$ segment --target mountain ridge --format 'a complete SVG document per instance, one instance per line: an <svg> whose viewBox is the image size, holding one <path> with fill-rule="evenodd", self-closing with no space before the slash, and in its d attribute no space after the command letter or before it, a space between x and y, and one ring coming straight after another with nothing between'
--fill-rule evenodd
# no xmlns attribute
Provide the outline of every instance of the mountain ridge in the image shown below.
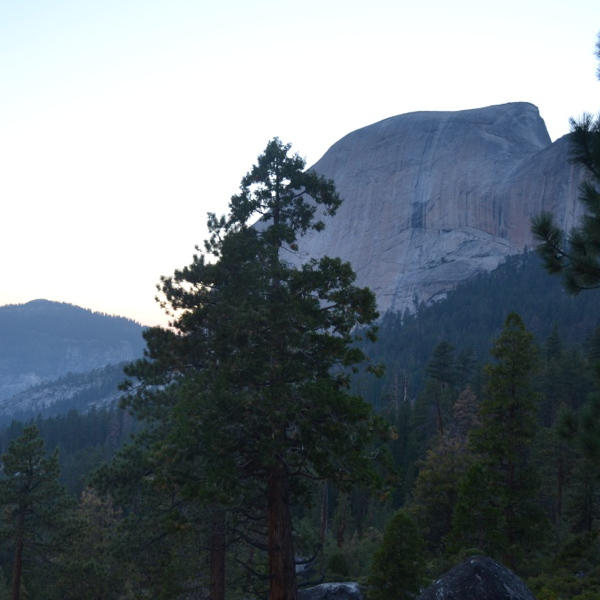
<svg viewBox="0 0 600 600"><path fill-rule="evenodd" d="M130 361L141 356L145 345L142 335L144 328L139 324L127 318L107 315L66 303L39 299L23 304L11 304L0 307L0 400L4 400L38 384L56 380L70 373L83 373L111 365Z"/></svg>

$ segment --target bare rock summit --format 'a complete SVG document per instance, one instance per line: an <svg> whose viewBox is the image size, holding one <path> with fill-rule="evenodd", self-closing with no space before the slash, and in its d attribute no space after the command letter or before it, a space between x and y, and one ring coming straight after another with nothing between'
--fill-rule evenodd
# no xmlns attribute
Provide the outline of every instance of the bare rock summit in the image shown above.
<svg viewBox="0 0 600 600"><path fill-rule="evenodd" d="M523 252L533 244L530 228L530 218L545 209L554 212L561 226L568 229L576 224L580 210L577 198L582 173L568 162L568 140L566 136L552 143L538 109L532 104L521 102L455 112L418 112L396 116L352 132L334 144L312 169L334 181L344 202L334 219L325 218L326 227L323 233L310 232L300 242L301 257L338 256L353 263L359 285L368 286L376 293L380 311L413 309L417 303L429 303L441 298L460 282L481 272L494 270L507 256Z"/></svg>

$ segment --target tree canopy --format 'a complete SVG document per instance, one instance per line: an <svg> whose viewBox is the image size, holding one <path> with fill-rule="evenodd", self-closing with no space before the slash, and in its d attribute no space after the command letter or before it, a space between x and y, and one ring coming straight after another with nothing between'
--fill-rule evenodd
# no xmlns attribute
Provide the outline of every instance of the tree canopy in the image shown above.
<svg viewBox="0 0 600 600"><path fill-rule="evenodd" d="M580 119L571 119L570 147L571 162L584 168L586 173L586 178L580 186L580 200L583 204L585 212L580 224L567 234L556 224L552 214L547 212L542 213L532 218L532 230L535 239L540 242L537 250L542 257L548 271L553 274L559 273L563 275L565 288L572 294L576 294L585 289L594 289L600 287L600 115L584 114ZM600 60L600 36L596 45L596 55Z"/></svg>
<svg viewBox="0 0 600 600"><path fill-rule="evenodd" d="M65 512L69 502L64 490L58 481L60 470L57 451L47 457L44 448L44 444L37 427L32 425L24 429L22 436L11 443L6 453L0 457L3 477L0 481L0 504L4 511L2 534L3 539L10 539L14 546L13 554L12 585L11 600L18 600L21 596L21 585L25 556L39 571L42 564L48 563L48 557L60 547L61 535L64 531Z"/></svg>
<svg viewBox="0 0 600 600"><path fill-rule="evenodd" d="M311 259L296 267L291 260L300 251L301 237L308 229L322 230L317 210L333 215L341 203L332 182L305 168L305 162L278 139L273 139L241 182L240 193L232 197L227 217L209 216L210 237L190 265L160 280L160 302L173 318L169 328L154 328L146 331L147 356L126 369L132 379L124 405L150 426L144 435L149 468L155 469L153 479L209 509L221 537L212 539L211 553L223 552L230 530L268 553L268 582L270 599L296 598L297 590L291 504L307 495L310 480L329 480L345 488L357 480L369 485L376 481L371 443L378 431L385 435L388 428L372 414L369 405L349 390L349 373L367 358L353 343L356 326L368 326L378 316L373 292L356 286L352 266L335 258ZM214 597L220 597L224 579L213 582ZM374 339L374 330L368 328L366 336ZM254 524L244 528L244 516Z"/></svg>

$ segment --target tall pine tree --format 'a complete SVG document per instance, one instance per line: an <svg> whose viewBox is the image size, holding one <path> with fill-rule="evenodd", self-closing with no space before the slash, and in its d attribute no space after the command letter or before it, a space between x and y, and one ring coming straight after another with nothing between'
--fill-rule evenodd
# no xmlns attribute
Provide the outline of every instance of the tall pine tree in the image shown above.
<svg viewBox="0 0 600 600"><path fill-rule="evenodd" d="M289 153L290 147L274 138L242 181L240 193L231 198L228 217L209 216L210 239L205 244L205 253L194 256L192 264L161 280L160 290L163 306L173 317L170 329L154 328L146 333L147 357L127 370L140 384L131 388L125 406L161 433L152 444L152 451L168 459L161 467L165 481L182 486L222 520L233 511L262 516L264 538L254 530L255 542L267 550L269 596L270 600L296 599L297 589L291 505L310 488L303 483L321 478L346 487L353 481L373 482L375 478L369 444L382 423L374 418L367 403L349 391L349 369L365 360L364 353L352 345L355 326L371 324L377 315L373 292L355 286L351 265L326 257L294 266L304 232L323 229L316 211L334 214L341 202L332 183L306 169L303 159ZM193 485L184 485L186 465L193 465Z"/></svg>
<svg viewBox="0 0 600 600"><path fill-rule="evenodd" d="M496 361L485 367L486 380L485 394L480 403L480 426L470 432L471 447L480 457L462 482L454 518L454 533L468 546L484 545L483 549L501 557L506 565L514 569L521 551L538 542L544 516L536 505L537 478L528 464L529 447L535 435L537 426L538 399L532 385L532 377L538 366L537 352L531 333L527 331L520 317L515 312L507 316L502 332L490 352Z"/></svg>
<svg viewBox="0 0 600 600"><path fill-rule="evenodd" d="M4 510L2 525L3 540L10 540L13 550L12 588L11 600L20 600L24 560L27 555L30 559L29 564L35 564L38 570L47 565L63 545L69 500L58 480L60 472L57 452L47 456L45 450L43 441L36 426L30 426L25 428L21 437L11 443L7 451L1 458L3 477L0 481L0 505ZM37 563L31 559L37 558Z"/></svg>

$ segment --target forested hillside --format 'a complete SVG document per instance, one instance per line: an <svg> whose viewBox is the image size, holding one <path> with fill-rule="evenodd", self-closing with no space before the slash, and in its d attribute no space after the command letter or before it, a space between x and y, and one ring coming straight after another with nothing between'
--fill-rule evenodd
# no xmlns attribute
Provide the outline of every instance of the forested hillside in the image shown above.
<svg viewBox="0 0 600 600"><path fill-rule="evenodd" d="M456 351L481 364L489 359L489 349L501 329L503 321L511 311L518 312L539 346L556 329L564 345L586 351L598 342L596 329L600 326L600 307L595 294L570 295L566 293L559 278L548 277L540 258L534 251L508 258L499 268L488 274L483 274L461 284L447 295L446 299L428 306L421 305L416 313L386 313L380 321L377 344L363 346L373 362L385 364L385 375L377 381L367 377L355 379L356 388L375 406L392 390L400 386L409 399L414 400L423 389L426 365L438 343L445 341L453 345Z"/></svg>
<svg viewBox="0 0 600 600"><path fill-rule="evenodd" d="M108 461L121 446L129 441L131 433L137 428L137 424L126 412L114 407L97 409L93 408L85 413L72 409L60 414L47 417L40 416L23 421L15 420L0 429L0 453L4 454L8 450L10 443L22 435L24 428L31 425L38 427L48 452L59 451L59 459L61 467L60 481L65 485L69 493L78 497L89 483L91 473L102 463Z"/></svg>
<svg viewBox="0 0 600 600"><path fill-rule="evenodd" d="M585 401L597 388L594 372L600 352L599 338L586 343L568 342L552 324L548 336L531 334L515 315L490 336L495 355L482 355L478 365L448 341L432 337L434 348L419 367L425 384L409 398L398 379L393 379L377 402L379 413L393 425L396 433L380 450L387 446L394 475L388 480L388 494L373 496L364 486L342 491L327 483L308 484L308 501L293 504L298 552L308 558L316 554L300 577L300 582L354 580L367 581L372 557L382 541L387 522L398 509L417 525L416 534L423 542L428 578L436 577L470 552L486 553L511 565L544 600L544 589L564 590L563 598L592 598L600 589L600 573L595 565L600 553L596 530L600 491L592 456L585 451L578 423L590 418ZM123 589L133 577L152 578L155 571L161 574L154 584L160 591L158 597L169 597L163 585L176 586L201 571L208 552L203 512L196 504L196 486L203 484L192 475L181 498L159 492L167 482L154 460L171 462L168 455L143 456L143 446L128 446L119 461L93 475L139 427L124 411L93 410L83 416L71 410L68 414L29 422L37 426L49 452L58 448L61 468L60 480L71 494L80 495L78 514L85 516L84 538L100 527L112 554L100 554L103 567L116 575L111 584ZM502 411L504 371L497 368L516 351L523 353L516 363L521 367L519 388L527 400L522 430L506 421L502 430L523 436L509 443L519 450L518 479L529 482L527 489L518 486L511 493L499 486L504 476L487 480L484 472L503 473L480 458L496 451L500 465L503 446L486 446L501 438L494 428ZM506 496L532 519L518 536L501 527L501 506L488 505L489 498ZM229 547L234 559L227 567L229 589L242 593L260 575L248 575L235 561L259 561L243 551L244 543ZM69 566L66 570L37 571L46 583L53 582L59 598L69 578L69 569L82 569L81 559L67 551L62 556ZM0 435L0 449L4 452L23 433L24 425L15 422ZM118 504L85 493L86 484L94 482ZM503 557L504 535L514 536L512 551ZM126 519L116 506L129 506L132 497L137 504ZM190 478L192 466L181 465ZM148 485L150 497L141 492ZM11 564L7 554L5 569Z"/></svg>
<svg viewBox="0 0 600 600"><path fill-rule="evenodd" d="M599 307L594 293L567 296L558 278L547 277L535 252L513 257L495 271L462 284L444 300L411 313L383 315L376 343L358 342L371 361L386 366L380 379L358 372L352 385L394 429L390 440L374 442L373 454L388 457L379 467L386 480L375 497L366 486L338 487L326 481L305 484L299 501L291 503L297 553L309 561L298 577L301 585L314 581L359 580L366 584L388 523L423 545L424 579L435 577L471 552L486 553L512 566L544 600L552 597L549 590L561 592L563 598L589 599L600 591L600 545L596 536L600 494L595 455L585 448L599 438L594 426L595 404L587 404L598 388L595 370L600 354ZM29 408L0 430L0 449L4 454L34 424L38 429L48 455L58 450L59 479L70 496L72 517L81 520L76 535L66 520L58 529L71 546L50 546L52 572L43 567L49 555L32 553L28 558L36 568L24 578L34 595L39 583L46 597L88 598L75 574L91 567L74 552L91 543L96 563L111 574L111 587L123 594L132 581L145 580L145 590L164 599L182 587L206 589L209 580L199 576L211 551L204 494L212 494L198 471L193 444L190 459L173 462L182 439L169 434L167 397L155 396L155 376L148 372L151 396L152 427L142 434L141 423L122 410L93 408L99 399L114 396L124 376L120 364L87 374L69 376L22 394ZM240 538L228 544L226 584L233 598L264 589L262 558ZM503 411L505 372L498 367L514 352L520 352L519 419ZM513 460L517 484L505 489L505 447L499 442L497 424L514 435L509 443L520 451ZM0 554L0 563L8 581L12 557L9 543ZM45 399L64 394L64 387L72 390L69 398L45 408ZM198 440L186 417L179 435ZM223 442L218 429L208 437L215 453ZM504 515L509 506L525 519L517 521ZM103 589L105 578L93 579L95 589ZM247 525L237 523L234 530L242 534ZM491 497L502 499L498 505L488 504ZM70 586L77 596L63 596ZM404 516L390 520L399 509Z"/></svg>

